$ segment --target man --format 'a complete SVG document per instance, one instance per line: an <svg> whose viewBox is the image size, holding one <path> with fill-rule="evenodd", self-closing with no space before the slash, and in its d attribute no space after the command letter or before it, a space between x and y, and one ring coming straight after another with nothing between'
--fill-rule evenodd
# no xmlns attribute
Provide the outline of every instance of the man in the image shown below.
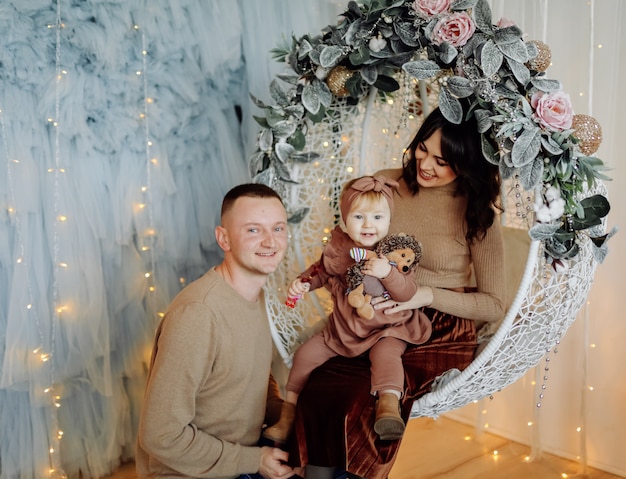
<svg viewBox="0 0 626 479"><path fill-rule="evenodd" d="M269 187L258 184L244 184L231 189L223 200L220 225L215 228L216 241L225 253L223 262L189 285L175 297L157 330L139 429L136 459L137 473L140 478L167 477L194 477L215 478L262 477L269 479L284 479L293 475L293 470L285 464L287 453L277 448L256 446L266 414L266 404L279 410L281 401L277 396L278 389L270 374L272 344L262 296L262 289L269 274L277 268L287 249L287 222L285 209L278 194Z"/></svg>

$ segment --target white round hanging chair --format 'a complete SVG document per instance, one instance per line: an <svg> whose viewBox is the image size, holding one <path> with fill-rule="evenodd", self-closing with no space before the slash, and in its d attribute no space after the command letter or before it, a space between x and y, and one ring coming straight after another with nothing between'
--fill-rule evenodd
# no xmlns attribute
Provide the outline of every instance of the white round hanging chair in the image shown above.
<svg viewBox="0 0 626 479"><path fill-rule="evenodd" d="M290 216L290 246L286 257L278 270L270 277L266 287L266 303L274 342L287 367L297 347L323 325L332 305L331 299L323 288L308 294L292 308L285 305L286 287L297 275L318 259L324 244L338 220L338 199L342 186L347 180L385 168L401 167L403 152L425 116L435 105L454 100L448 85L455 82L440 72L427 80L417 79L413 68L397 68L381 85L395 84L393 93L380 92L375 83L367 84L368 73L361 71L362 79L347 92L346 83L355 75L354 70L346 70L339 62L349 57L350 48L333 49L333 41L343 42L353 27L347 25L342 36L302 37L291 50L291 66L296 72L280 78L293 86L286 90L276 81L272 83L272 97L278 104L273 106L257 103L265 112L257 150L251 159L251 169L257 181L270 185L280 193ZM576 234L577 253L555 262L554 248L545 249L557 226L542 230L531 239L528 231L536 225L534 205L545 203L544 190L551 185L548 174L539 177L532 188L520 168L500 167L507 179L502 190L505 260L508 284L507 313L497 325L490 324L479 332L479 351L471 364L463 371L448 371L434 383L431 391L414 402L410 417L435 416L491 395L520 378L560 341L585 301L592 283L596 265L607 251L593 241L604 234L604 220ZM327 53L331 73L321 83L310 79L306 82L293 57L303 58L302 50L322 52L313 58L319 61ZM606 192L597 174L592 174L593 179L575 192L575 201L594 195L604 197ZM472 8L464 9L486 29L484 3L480 0ZM403 64L424 60L424 49L416 47ZM325 113L312 120L316 98L307 87L319 96L317 106ZM391 15L407 15L404 5L387 11ZM470 99L484 94L475 81ZM379 26L384 14L378 11L379 21L371 14L368 21ZM419 33L428 26L416 19L413 24ZM575 141L560 143L577 149ZM522 136L519 130L511 133L516 140ZM360 18L355 14L352 24L356 24ZM539 79L544 76L530 70ZM582 181L573 176L570 182Z"/></svg>

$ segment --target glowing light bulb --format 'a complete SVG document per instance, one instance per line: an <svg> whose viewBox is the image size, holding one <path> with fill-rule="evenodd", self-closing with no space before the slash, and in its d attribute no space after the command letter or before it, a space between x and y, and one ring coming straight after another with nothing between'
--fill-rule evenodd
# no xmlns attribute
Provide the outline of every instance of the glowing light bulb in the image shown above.
<svg viewBox="0 0 626 479"><path fill-rule="evenodd" d="M65 222L67 219L68 218L64 215L60 215L56 218L61 222Z"/></svg>
<svg viewBox="0 0 626 479"><path fill-rule="evenodd" d="M149 278L151 275L151 273L148 272L143 275L147 278Z"/></svg>

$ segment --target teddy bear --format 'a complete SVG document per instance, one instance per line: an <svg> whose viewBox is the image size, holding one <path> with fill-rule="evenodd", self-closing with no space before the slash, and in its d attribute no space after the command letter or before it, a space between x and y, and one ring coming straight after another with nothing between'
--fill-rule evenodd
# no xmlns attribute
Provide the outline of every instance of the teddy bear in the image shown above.
<svg viewBox="0 0 626 479"><path fill-rule="evenodd" d="M412 236L401 233L388 236L380 241L375 251L367 250L363 248L352 248L349 255L357 262L349 268L346 274L348 301L351 306L355 308L360 317L368 320L374 318L374 310L370 302L373 297L388 295L380 279L362 273L361 269L368 258L382 255L388 259L390 263L402 273L407 273L416 269L422 256L422 244Z"/></svg>

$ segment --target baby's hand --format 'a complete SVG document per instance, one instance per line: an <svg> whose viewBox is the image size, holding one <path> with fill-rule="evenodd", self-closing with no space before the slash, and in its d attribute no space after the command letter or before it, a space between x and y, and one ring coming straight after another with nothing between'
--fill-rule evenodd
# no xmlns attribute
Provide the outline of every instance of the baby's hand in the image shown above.
<svg viewBox="0 0 626 479"><path fill-rule="evenodd" d="M362 271L365 274L381 279L385 278L390 274L393 267L387 258L383 257L376 257L367 260L365 265Z"/></svg>
<svg viewBox="0 0 626 479"><path fill-rule="evenodd" d="M285 304L293 309L296 305L297 301L303 297L304 293L308 291L310 287L310 283L305 279L295 279L291 284L288 289L288 296Z"/></svg>
<svg viewBox="0 0 626 479"><path fill-rule="evenodd" d="M290 285L288 289L288 296L293 297L301 298L305 293L309 291L310 287L310 283L299 278L295 279Z"/></svg>

